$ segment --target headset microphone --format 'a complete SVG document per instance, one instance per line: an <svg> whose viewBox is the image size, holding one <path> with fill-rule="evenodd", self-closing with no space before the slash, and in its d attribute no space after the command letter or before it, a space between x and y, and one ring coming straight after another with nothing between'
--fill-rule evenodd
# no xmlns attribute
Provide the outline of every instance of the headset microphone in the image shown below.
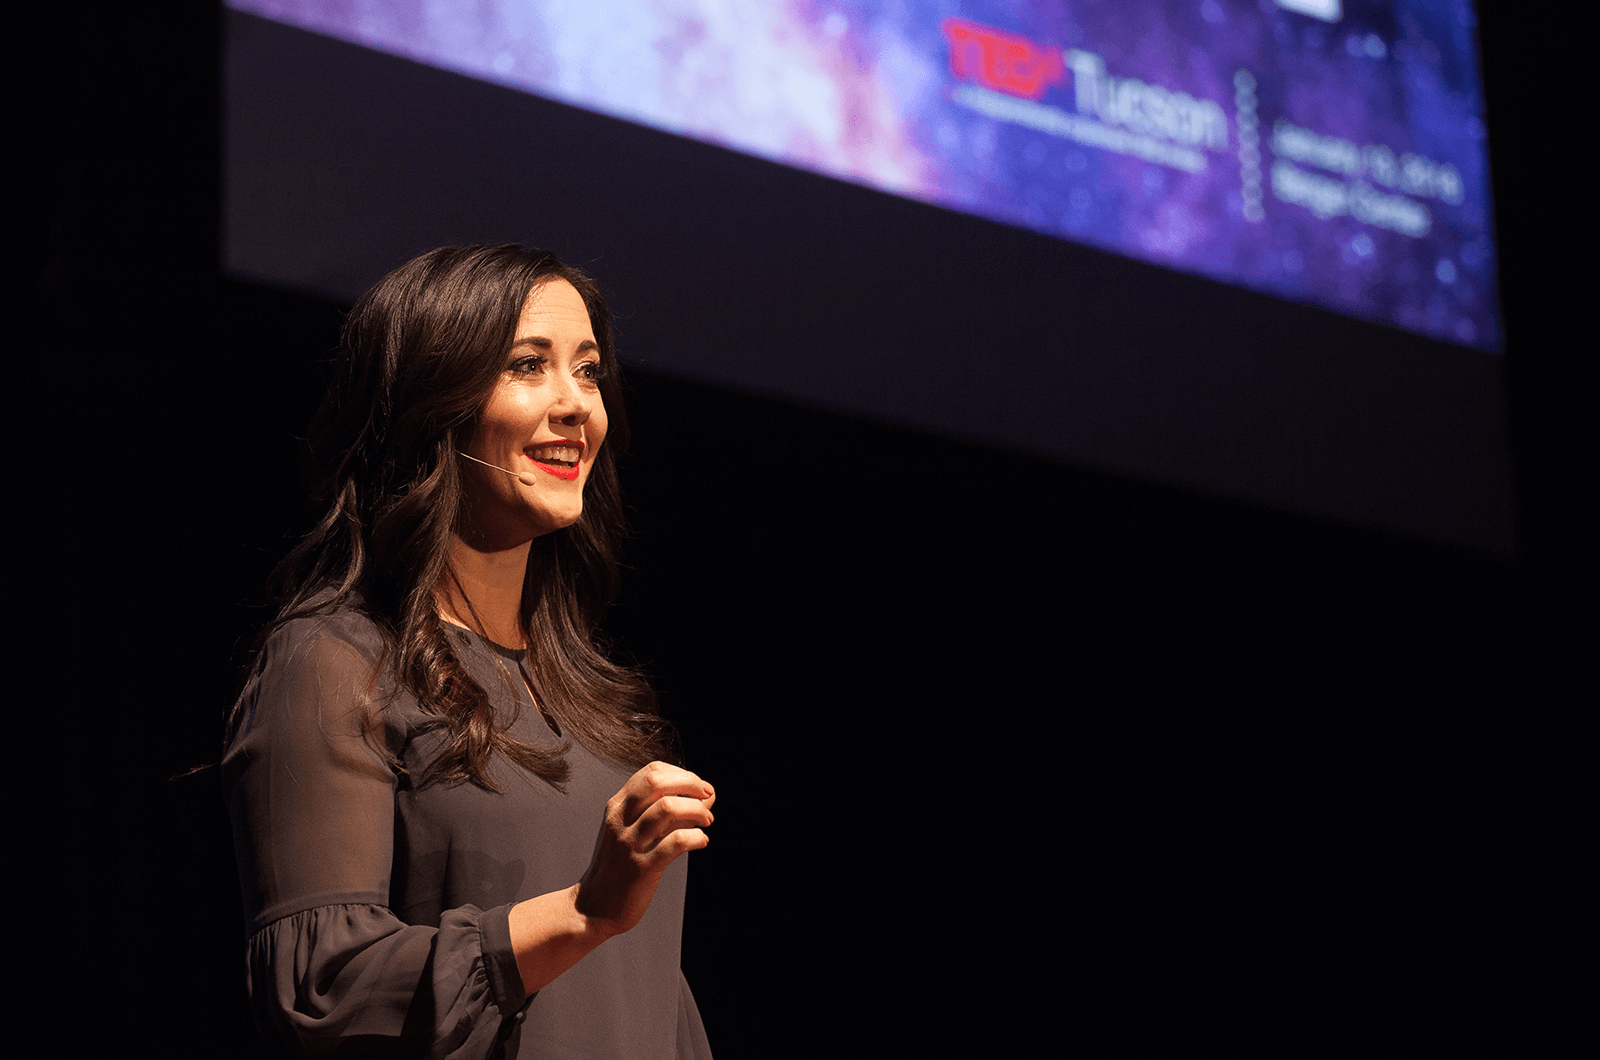
<svg viewBox="0 0 1600 1060"><path fill-rule="evenodd" d="M475 462L510 475L517 479L521 484L532 487L537 485L538 481L533 474L528 472L520 473L494 465L458 450L459 455Z"/></svg>

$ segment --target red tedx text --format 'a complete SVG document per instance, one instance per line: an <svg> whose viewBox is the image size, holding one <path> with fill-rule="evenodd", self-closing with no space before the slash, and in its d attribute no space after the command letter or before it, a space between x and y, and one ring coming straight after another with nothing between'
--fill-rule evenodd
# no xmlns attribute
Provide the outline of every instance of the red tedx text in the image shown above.
<svg viewBox="0 0 1600 1060"><path fill-rule="evenodd" d="M941 27L949 42L952 74L960 79L977 81L988 88L1024 98L1038 99L1048 85L1061 80L1063 73L1062 58L1060 49L1038 45L1028 39L963 20L951 18L944 21Z"/></svg>

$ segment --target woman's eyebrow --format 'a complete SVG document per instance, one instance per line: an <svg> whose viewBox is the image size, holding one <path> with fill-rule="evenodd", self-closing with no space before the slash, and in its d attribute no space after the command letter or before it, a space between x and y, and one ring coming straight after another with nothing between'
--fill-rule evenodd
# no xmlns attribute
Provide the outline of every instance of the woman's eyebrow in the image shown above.
<svg viewBox="0 0 1600 1060"><path fill-rule="evenodd" d="M544 349L552 349L554 344L550 339L538 336L533 336L516 339L513 343L513 348L518 346L529 345ZM598 350L598 343L593 340L583 340L577 347L576 352L580 353Z"/></svg>

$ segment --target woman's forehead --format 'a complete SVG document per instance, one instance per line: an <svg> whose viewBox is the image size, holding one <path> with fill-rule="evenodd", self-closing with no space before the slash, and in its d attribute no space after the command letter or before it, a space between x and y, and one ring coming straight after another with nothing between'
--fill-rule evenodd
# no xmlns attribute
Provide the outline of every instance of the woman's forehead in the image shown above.
<svg viewBox="0 0 1600 1060"><path fill-rule="evenodd" d="M533 332L559 330L564 333L583 331L592 342L593 328L588 308L581 295L567 280L557 277L537 283L529 292L525 299L519 318L516 337L519 340L533 336ZM557 335L544 336L555 340Z"/></svg>

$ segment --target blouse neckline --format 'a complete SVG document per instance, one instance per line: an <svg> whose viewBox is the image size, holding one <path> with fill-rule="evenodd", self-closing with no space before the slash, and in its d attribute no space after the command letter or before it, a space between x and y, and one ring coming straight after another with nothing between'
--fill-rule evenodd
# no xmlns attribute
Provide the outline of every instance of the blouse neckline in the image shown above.
<svg viewBox="0 0 1600 1060"><path fill-rule="evenodd" d="M511 648L500 644L475 631L454 622L441 615L441 620L466 641L476 643L491 650L509 660L519 663L527 657L527 648Z"/></svg>

